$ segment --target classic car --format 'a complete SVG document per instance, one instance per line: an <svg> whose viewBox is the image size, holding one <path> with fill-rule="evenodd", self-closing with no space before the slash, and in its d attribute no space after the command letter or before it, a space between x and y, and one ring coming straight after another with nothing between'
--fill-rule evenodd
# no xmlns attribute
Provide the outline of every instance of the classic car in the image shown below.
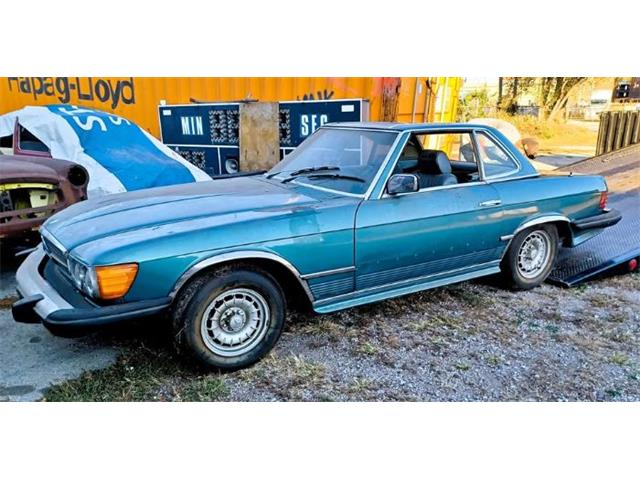
<svg viewBox="0 0 640 480"><path fill-rule="evenodd" d="M84 168L71 162L49 158L7 155L0 155L0 241L10 239L22 239L30 233L35 232L48 217L70 205L85 199L88 180L88 173Z"/></svg>
<svg viewBox="0 0 640 480"><path fill-rule="evenodd" d="M41 230L42 245L27 258L16 273L20 298L12 307L15 321L41 323L58 335L149 315L159 322L164 311L171 319L178 348L209 366L222 371L246 367L267 354L281 335L288 307L306 303L317 313L326 313L500 272L511 286L525 290L541 284L552 269L558 248L577 246L620 220L620 213L607 209L607 186L602 176L541 176L521 153L496 129L483 125L435 124L347 123L325 125L269 172L113 195L77 204L50 218Z"/></svg>

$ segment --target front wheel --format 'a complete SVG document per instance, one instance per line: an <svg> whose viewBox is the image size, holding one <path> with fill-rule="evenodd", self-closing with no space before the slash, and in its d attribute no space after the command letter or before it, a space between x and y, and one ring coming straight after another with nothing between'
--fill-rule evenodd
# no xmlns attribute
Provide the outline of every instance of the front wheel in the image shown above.
<svg viewBox="0 0 640 480"><path fill-rule="evenodd" d="M554 225L547 224L535 226L524 230L514 237L501 265L503 274L512 288L523 290L531 289L543 283L550 273L554 265L557 254L559 241L557 230Z"/></svg>
<svg viewBox="0 0 640 480"><path fill-rule="evenodd" d="M187 286L177 299L173 320L176 342L180 350L186 350L207 366L220 370L235 370L249 366L264 357L272 348L280 336L284 326L285 310L284 296L277 282L266 272L249 268L237 268L225 267L203 277L197 279Z"/></svg>

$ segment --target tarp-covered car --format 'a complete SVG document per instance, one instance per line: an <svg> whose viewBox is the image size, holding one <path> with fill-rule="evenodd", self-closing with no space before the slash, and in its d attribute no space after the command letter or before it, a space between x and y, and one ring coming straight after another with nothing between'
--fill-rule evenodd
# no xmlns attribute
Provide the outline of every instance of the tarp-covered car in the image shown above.
<svg viewBox="0 0 640 480"><path fill-rule="evenodd" d="M0 138L13 135L13 150L16 155L58 158L82 165L89 173L88 197L162 186L210 180L210 176L174 152L137 125L119 116L97 110L69 105L30 106L0 116Z"/></svg>

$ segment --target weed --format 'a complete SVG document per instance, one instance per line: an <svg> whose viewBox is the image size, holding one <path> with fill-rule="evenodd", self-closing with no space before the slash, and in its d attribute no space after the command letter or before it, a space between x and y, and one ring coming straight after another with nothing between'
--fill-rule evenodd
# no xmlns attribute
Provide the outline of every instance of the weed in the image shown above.
<svg viewBox="0 0 640 480"><path fill-rule="evenodd" d="M375 355L379 353L380 351L379 347L367 341L359 345L356 351L361 354L368 355Z"/></svg>
<svg viewBox="0 0 640 480"><path fill-rule="evenodd" d="M629 362L629 358L627 354L620 352L614 352L609 358L609 362L618 365L623 366L628 364Z"/></svg>

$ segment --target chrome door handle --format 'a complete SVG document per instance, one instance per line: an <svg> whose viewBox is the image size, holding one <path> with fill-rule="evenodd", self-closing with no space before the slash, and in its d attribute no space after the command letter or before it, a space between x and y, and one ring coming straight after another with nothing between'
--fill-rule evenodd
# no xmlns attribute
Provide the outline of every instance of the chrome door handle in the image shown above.
<svg viewBox="0 0 640 480"><path fill-rule="evenodd" d="M479 205L482 207L498 206L502 204L501 200L488 200L490 201L485 201L480 203Z"/></svg>

